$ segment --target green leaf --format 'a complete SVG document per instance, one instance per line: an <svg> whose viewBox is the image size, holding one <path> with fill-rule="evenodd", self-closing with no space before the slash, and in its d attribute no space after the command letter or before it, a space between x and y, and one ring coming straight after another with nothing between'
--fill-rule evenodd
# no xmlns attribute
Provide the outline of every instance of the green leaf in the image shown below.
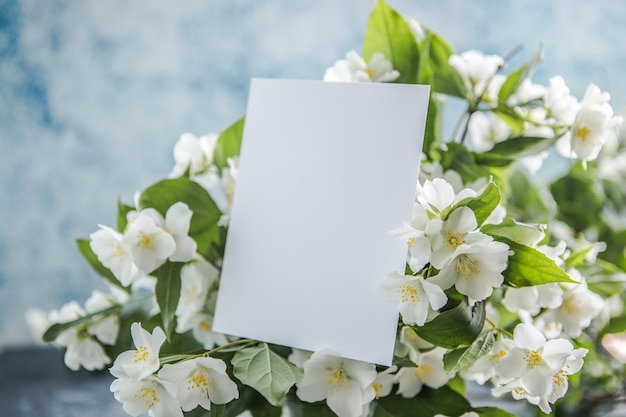
<svg viewBox="0 0 626 417"><path fill-rule="evenodd" d="M115 305L106 309L86 315L71 321L63 323L57 323L53 324L46 330L42 336L42 340L45 342L52 342L64 331L76 326L83 324L91 323L93 319L98 316L110 314L120 310L122 306L118 305Z"/></svg>
<svg viewBox="0 0 626 417"><path fill-rule="evenodd" d="M499 224L487 224L482 226L480 230L484 233L506 237L516 242L528 245L536 244L545 238L545 226L541 225L529 224L518 222L511 218L507 217Z"/></svg>
<svg viewBox="0 0 626 417"><path fill-rule="evenodd" d="M540 285L555 282L562 282L577 283L568 276L555 262L544 254L537 250L528 246L516 242L508 238L494 234L488 234L496 240L507 244L514 253L509 256L507 269L502 273L506 283L517 287Z"/></svg>
<svg viewBox="0 0 626 417"><path fill-rule="evenodd" d="M302 370L296 367L288 361L271 350L265 342L257 346L245 348L237 352L232 360L234 375L244 384L252 387L264 396L270 404L277 405L285 396L291 387L302 378Z"/></svg>
<svg viewBox="0 0 626 417"><path fill-rule="evenodd" d="M465 397L446 386L437 389L423 388L419 395L411 398L404 398L398 395L390 395L379 399L374 413L372 417L433 417L438 414L450 416L458 416L464 413L472 411L472 407Z"/></svg>
<svg viewBox="0 0 626 417"><path fill-rule="evenodd" d="M511 173L508 181L508 185L510 189L506 196L507 204L507 214L521 222L536 223L546 223L553 220L556 210L556 205L551 195L545 188L529 178L527 173L518 169Z"/></svg>
<svg viewBox="0 0 626 417"><path fill-rule="evenodd" d="M381 52L392 64L393 68L400 72L400 76L395 82L402 83L417 83L419 56L418 46L413 33L406 20L383 0L378 0L374 9L370 15L364 39L363 52L364 59L368 61L374 53Z"/></svg>
<svg viewBox="0 0 626 417"><path fill-rule="evenodd" d="M598 258L591 267L588 267L581 271L586 276L588 288L597 294L605 298L611 297L615 295L623 293L626 289L626 274L615 265L611 263Z"/></svg>
<svg viewBox="0 0 626 417"><path fill-rule="evenodd" d="M597 227L599 219L598 215L602 210L604 202L603 197L598 194L594 183L588 174L578 172L573 169L570 174L559 179L551 184L550 189L557 203L559 217L572 227L577 232L581 232L585 230L590 226Z"/></svg>
<svg viewBox="0 0 626 417"><path fill-rule="evenodd" d="M493 331L484 331L470 346L453 350L444 355L444 369L446 373L455 373L469 366L481 357L487 354L495 342L495 335Z"/></svg>
<svg viewBox="0 0 626 417"><path fill-rule="evenodd" d="M282 407L278 407L267 403L263 403L265 404L260 405L249 410L253 417L281 417L282 413Z"/></svg>
<svg viewBox="0 0 626 417"><path fill-rule="evenodd" d="M462 78L454 68L449 63L449 57L455 53L452 47L440 36L431 30L427 30L426 37L420 46L420 69L418 83L432 84L432 91L454 96L465 99L467 95L465 83Z"/></svg>
<svg viewBox="0 0 626 417"><path fill-rule="evenodd" d="M564 269L567 270L573 267L579 266L583 263L585 258L589 252L594 248L590 246L590 247L584 249L575 253L571 254L565 261L565 265Z"/></svg>
<svg viewBox="0 0 626 417"><path fill-rule="evenodd" d="M479 227L485 221L497 206L499 204L501 196L497 185L492 180L482 191L480 194L475 197L466 198L460 201L451 208L446 217L456 209L463 206L469 207L474 213Z"/></svg>
<svg viewBox="0 0 626 417"><path fill-rule="evenodd" d="M601 336L607 334L618 333L626 331L626 314L622 314L621 316L612 317L609 322L605 327L601 329L600 334Z"/></svg>
<svg viewBox="0 0 626 417"><path fill-rule="evenodd" d="M485 153L492 155L496 155L500 157L507 157L513 159L515 159L537 154L551 147L555 143L556 139L554 138L530 137L513 137L495 144L493 148Z"/></svg>
<svg viewBox="0 0 626 417"><path fill-rule="evenodd" d="M508 77L502 85L498 94L498 101L502 103L506 101L512 94L514 94L525 79L530 77L535 68L540 64L543 58L543 46L540 44L531 57L517 69L508 75Z"/></svg>
<svg viewBox="0 0 626 417"><path fill-rule="evenodd" d="M443 129L443 104L441 100L437 98L437 96L431 94L428 107L424 138L423 147L424 153L430 156L431 150L438 147L441 142L441 137Z"/></svg>
<svg viewBox="0 0 626 417"><path fill-rule="evenodd" d="M303 417L337 417L337 415L330 409L326 403L326 400L321 402L313 403L302 403L299 409L301 410L301 414L294 413L293 415L300 415Z"/></svg>
<svg viewBox="0 0 626 417"><path fill-rule="evenodd" d="M170 262L168 261L157 270L154 274L157 278L155 290L156 300L160 310L160 314L162 318L164 331L167 336L170 340L175 327L175 313L180 296L181 280L180 276L183 263L177 262Z"/></svg>
<svg viewBox="0 0 626 417"><path fill-rule="evenodd" d="M493 167L506 167L513 163L515 159L511 157L492 153L488 152L472 152L475 160L479 165Z"/></svg>
<svg viewBox="0 0 626 417"><path fill-rule="evenodd" d="M243 117L222 132L219 136L214 150L213 163L221 169L228 167L228 159L239 155L240 151L245 121L245 117Z"/></svg>
<svg viewBox="0 0 626 417"><path fill-rule="evenodd" d="M117 222L116 226L118 232L123 233L127 225L127 216L128 212L135 210L135 208L131 206L125 204L120 200L118 198L118 207Z"/></svg>
<svg viewBox="0 0 626 417"><path fill-rule="evenodd" d="M226 408L226 404L215 404L211 401L210 410L210 417L224 417L225 410Z"/></svg>
<svg viewBox="0 0 626 417"><path fill-rule="evenodd" d="M516 414L511 413L505 410L495 407L480 407L473 410L481 417L516 417Z"/></svg>
<svg viewBox="0 0 626 417"><path fill-rule="evenodd" d="M523 132L525 125L525 119L519 114L511 108L507 106L501 104L496 108L491 111L510 126L509 127L518 133Z"/></svg>
<svg viewBox="0 0 626 417"><path fill-rule="evenodd" d="M454 349L460 346L467 345L471 345L483 329L485 318L485 309L484 302L477 302L471 307L465 299L454 308L443 312L432 320L419 327L412 327L421 338L433 344L450 349Z"/></svg>
<svg viewBox="0 0 626 417"><path fill-rule="evenodd" d="M79 251L88 263L94 270L98 274L110 283L120 288L124 288L122 285L108 268L105 267L98 259L96 255L92 250L90 246L90 241L85 239L76 239L76 243L78 247Z"/></svg>
<svg viewBox="0 0 626 417"><path fill-rule="evenodd" d="M222 214L205 189L198 184L184 177L173 179L165 179L147 188L141 195L139 201L139 208L153 207L164 216L170 206L180 201L186 203L193 213L190 225L189 236L197 242L197 251L207 257L209 261L216 261L216 256L211 256L214 247L221 247L223 243L223 237L220 228L217 223Z"/></svg>
<svg viewBox="0 0 626 417"><path fill-rule="evenodd" d="M444 170L452 169L460 174L464 183L467 183L475 181L480 178L489 177L490 173L487 169L477 164L477 163L473 155L463 144L452 142L446 143L447 151L442 153L441 160L441 164Z"/></svg>

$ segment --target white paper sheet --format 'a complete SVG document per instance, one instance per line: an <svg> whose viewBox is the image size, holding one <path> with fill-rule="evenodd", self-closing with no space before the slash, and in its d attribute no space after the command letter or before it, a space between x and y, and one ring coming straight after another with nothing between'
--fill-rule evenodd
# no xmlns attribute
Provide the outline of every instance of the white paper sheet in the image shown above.
<svg viewBox="0 0 626 417"><path fill-rule="evenodd" d="M254 79L251 86L240 157L240 168L232 210L213 327L215 331L313 351L329 347L340 356L390 366L393 354L398 314L398 302L386 300L377 293L378 286L389 271L404 271L407 249L406 243L389 235L389 231L410 220L415 192L429 95L429 86L367 83L354 84L313 81Z"/></svg>

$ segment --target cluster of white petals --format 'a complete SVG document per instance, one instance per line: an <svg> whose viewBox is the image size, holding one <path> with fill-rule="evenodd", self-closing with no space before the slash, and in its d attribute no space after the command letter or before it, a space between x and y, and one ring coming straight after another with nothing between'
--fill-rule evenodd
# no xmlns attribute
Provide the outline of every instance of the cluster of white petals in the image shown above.
<svg viewBox="0 0 626 417"><path fill-rule="evenodd" d="M138 281L144 276L151 273L168 260L175 262L185 262L191 260L196 252L196 242L188 235L191 219L193 213L185 203L179 202L172 205L167 211L164 217L153 208L148 208L135 212L130 212L128 216L129 220L125 231L121 233L107 226L101 226L100 230L90 235L90 246L100 262L111 271L123 286L128 286Z"/></svg>
<svg viewBox="0 0 626 417"><path fill-rule="evenodd" d="M138 416L147 412L153 417L183 417L183 411L190 411L200 406L209 411L211 403L224 404L238 397L239 393L236 385L226 373L226 364L221 360L209 357L201 357L161 366L159 356L161 348L166 339L162 329L156 326L151 334L138 323L133 323L130 328L135 349L125 351L118 356L110 370L115 379L110 386L116 400L123 404L123 408L130 416Z"/></svg>
<svg viewBox="0 0 626 417"><path fill-rule="evenodd" d="M216 298L216 293L219 276L219 271L211 264L202 258L198 257L191 262L184 265L181 271L181 288L180 296L175 314L177 319L176 333L184 333L191 330L193 337L207 349L227 343L227 339L223 334L212 331L213 314Z"/></svg>
<svg viewBox="0 0 626 417"><path fill-rule="evenodd" d="M170 178L176 178L188 174L190 179L204 187L223 214L218 224L225 227L228 223L230 210L234 196L235 186L238 174L238 157L226 158L228 166L220 169L215 165L213 157L219 136L215 134L210 134L198 137L189 133L184 133L179 139L174 148L175 166L170 174Z"/></svg>
<svg viewBox="0 0 626 417"><path fill-rule="evenodd" d="M58 310L52 310L46 313L35 310L29 311L28 318L28 324L34 329L40 329L37 335L38 339L42 337L45 330L55 324L63 324L72 322L76 320L83 319L88 315L92 315L90 319L68 328L60 332L54 341L55 345L65 348L64 361L67 367L76 371L81 367L90 371L104 369L111 361L105 350L104 345L114 345L117 341L119 330L119 319L116 312L110 311L112 307L118 306L125 301L123 293L115 296L95 290L85 303L85 309L77 301L71 301L65 304Z"/></svg>
<svg viewBox="0 0 626 417"><path fill-rule="evenodd" d="M400 311L403 323L423 325L431 312L438 310L447 303L447 297L443 291L454 286L458 292L466 296L470 305L488 298L503 282L503 272L507 266L509 251L508 246L481 232L474 213L469 207L463 206L455 207L456 203L468 197L473 197L478 194L472 189L466 188L456 193L452 185L442 178L426 180L418 192L411 223L391 233L406 241L409 248L407 264L416 275L402 275L396 272L389 274L378 289L386 298L398 300L400 304ZM429 265L439 272L427 278L417 274Z"/></svg>
<svg viewBox="0 0 626 417"><path fill-rule="evenodd" d="M296 395L302 400L308 402L315 402L325 400L329 408L340 417L359 417L367 415L370 402L376 398L376 391L373 385L377 377L377 372L373 364L338 357L328 350L322 350L312 354L303 364L304 377L297 385Z"/></svg>
<svg viewBox="0 0 626 417"><path fill-rule="evenodd" d="M622 123L623 119L619 116L615 116L612 108L609 103L610 97L609 93L603 92L594 84L590 84L582 100L578 106L578 110L569 130L558 140L556 148L563 156L582 160L584 164L590 160L595 160L603 146L607 143L611 135L615 135L615 127Z"/></svg>
<svg viewBox="0 0 626 417"><path fill-rule="evenodd" d="M582 348L575 349L573 345L569 340L562 338L547 340L541 332L529 323L522 323L515 326L512 348L499 355L497 368L498 376L497 385L492 391L496 396L510 391L515 399L526 399L531 403L539 406L544 413L551 413L550 405L563 396L567 390L568 384L568 376L578 372L581 368L583 363L582 359L588 351Z"/></svg>
<svg viewBox="0 0 626 417"><path fill-rule="evenodd" d="M494 95L491 91L498 89L500 84L504 81L501 77L496 77L498 70L504 65L504 61L502 57L495 55L484 55L481 51L469 50L459 55L455 54L449 57L449 63L458 73L464 81L466 90L473 101L481 96L488 101L495 99Z"/></svg>
<svg viewBox="0 0 626 417"><path fill-rule="evenodd" d="M327 69L323 77L324 81L335 82L392 82L399 78L400 74L397 70L393 69L391 62L380 52L373 53L368 62L367 62L354 50L347 53L345 59L337 61L334 66Z"/></svg>

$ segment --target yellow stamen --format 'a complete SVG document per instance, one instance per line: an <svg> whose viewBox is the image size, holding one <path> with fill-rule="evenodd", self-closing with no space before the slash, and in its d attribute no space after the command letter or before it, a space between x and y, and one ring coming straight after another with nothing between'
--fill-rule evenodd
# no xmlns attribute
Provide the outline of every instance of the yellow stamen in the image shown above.
<svg viewBox="0 0 626 417"><path fill-rule="evenodd" d="M371 80L373 80L375 76L375 74L374 70L369 67L367 67L366 72Z"/></svg>
<svg viewBox="0 0 626 417"><path fill-rule="evenodd" d="M199 324L199 328L203 331L210 332L212 328L210 324L203 320Z"/></svg>
<svg viewBox="0 0 626 417"><path fill-rule="evenodd" d="M562 304L562 308L569 314L576 314L580 313L580 309L578 304L575 298L573 297L569 297L564 300Z"/></svg>
<svg viewBox="0 0 626 417"><path fill-rule="evenodd" d="M324 375L324 381L330 385L329 392L334 392L339 390L343 388L349 388L349 384L347 375L344 369L334 369Z"/></svg>
<svg viewBox="0 0 626 417"><path fill-rule="evenodd" d="M504 350L500 350L500 351L492 355L490 355L489 360L491 362L499 362L500 359L506 355L506 353Z"/></svg>
<svg viewBox="0 0 626 417"><path fill-rule="evenodd" d="M213 384L212 380L208 379L204 372L197 372L188 379L188 385L187 389L189 390L200 389L202 393L208 393L208 387Z"/></svg>
<svg viewBox="0 0 626 417"><path fill-rule="evenodd" d="M403 303L409 302L416 303L420 301L419 295L418 294L417 289L410 285L406 284L398 286L397 292L400 297L400 301Z"/></svg>
<svg viewBox="0 0 626 417"><path fill-rule="evenodd" d="M453 233L446 231L446 237L444 241L444 246L448 248L455 248L464 243L466 242L463 238L463 234L461 232Z"/></svg>
<svg viewBox="0 0 626 417"><path fill-rule="evenodd" d="M152 249L154 246L154 236L153 234L149 234L139 233L138 237L139 239L139 245L141 249Z"/></svg>
<svg viewBox="0 0 626 417"><path fill-rule="evenodd" d="M156 403L160 402L160 400L156 394L155 390L152 387L143 386L137 390L135 394L135 398L139 398L143 399L146 405L149 409L153 408Z"/></svg>
<svg viewBox="0 0 626 417"><path fill-rule="evenodd" d="M383 386L382 384L374 383L372 386L375 392L375 398L378 399L379 399L379 392L382 390Z"/></svg>
<svg viewBox="0 0 626 417"><path fill-rule="evenodd" d="M125 253L125 252L122 246L118 243L119 244L115 244L111 253L112 255L112 257L120 257L118 258L124 257Z"/></svg>
<svg viewBox="0 0 626 417"><path fill-rule="evenodd" d="M536 351L530 351L525 354L524 359L527 363L530 368L534 368L541 365L543 361L541 355Z"/></svg>
<svg viewBox="0 0 626 417"><path fill-rule="evenodd" d="M139 362L146 361L148 358L149 354L146 347L144 346L139 346L137 350L135 350L134 355L134 362Z"/></svg>
<svg viewBox="0 0 626 417"><path fill-rule="evenodd" d="M232 204L234 197L235 189L235 185L233 184L231 184L227 189L225 193L226 195L227 200L229 204Z"/></svg>
<svg viewBox="0 0 626 417"><path fill-rule="evenodd" d="M563 384L567 383L568 379L567 375L564 370L562 370L557 373L553 375L553 381L554 385L559 386ZM553 391L557 390L553 387Z"/></svg>
<svg viewBox="0 0 626 417"><path fill-rule="evenodd" d="M462 274L467 280L473 273L480 273L480 269L477 265L476 260L465 254L461 254L457 259L457 264L456 271Z"/></svg>
<svg viewBox="0 0 626 417"><path fill-rule="evenodd" d="M416 240L414 237L412 237L407 240L406 244L409 245L409 246L414 244Z"/></svg>
<svg viewBox="0 0 626 417"><path fill-rule="evenodd" d="M423 364L419 366L413 371L413 379L415 380L419 379L423 380L427 377L430 372L434 370L434 368L424 364Z"/></svg>
<svg viewBox="0 0 626 417"><path fill-rule="evenodd" d="M575 135L581 138L582 142L586 140L589 133L590 133L590 129L589 129L586 127L579 127L575 129Z"/></svg>

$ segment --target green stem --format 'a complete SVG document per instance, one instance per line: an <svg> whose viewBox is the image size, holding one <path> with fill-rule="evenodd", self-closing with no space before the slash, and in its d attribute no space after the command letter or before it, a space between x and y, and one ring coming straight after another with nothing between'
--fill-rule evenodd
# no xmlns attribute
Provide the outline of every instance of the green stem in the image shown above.
<svg viewBox="0 0 626 417"><path fill-rule="evenodd" d="M256 343L256 341L251 339L241 339L234 341L212 349L196 353L165 355L160 357L159 360L161 364L176 362L193 359L201 357L207 357L214 353L224 349L232 347L237 345L246 344Z"/></svg>

